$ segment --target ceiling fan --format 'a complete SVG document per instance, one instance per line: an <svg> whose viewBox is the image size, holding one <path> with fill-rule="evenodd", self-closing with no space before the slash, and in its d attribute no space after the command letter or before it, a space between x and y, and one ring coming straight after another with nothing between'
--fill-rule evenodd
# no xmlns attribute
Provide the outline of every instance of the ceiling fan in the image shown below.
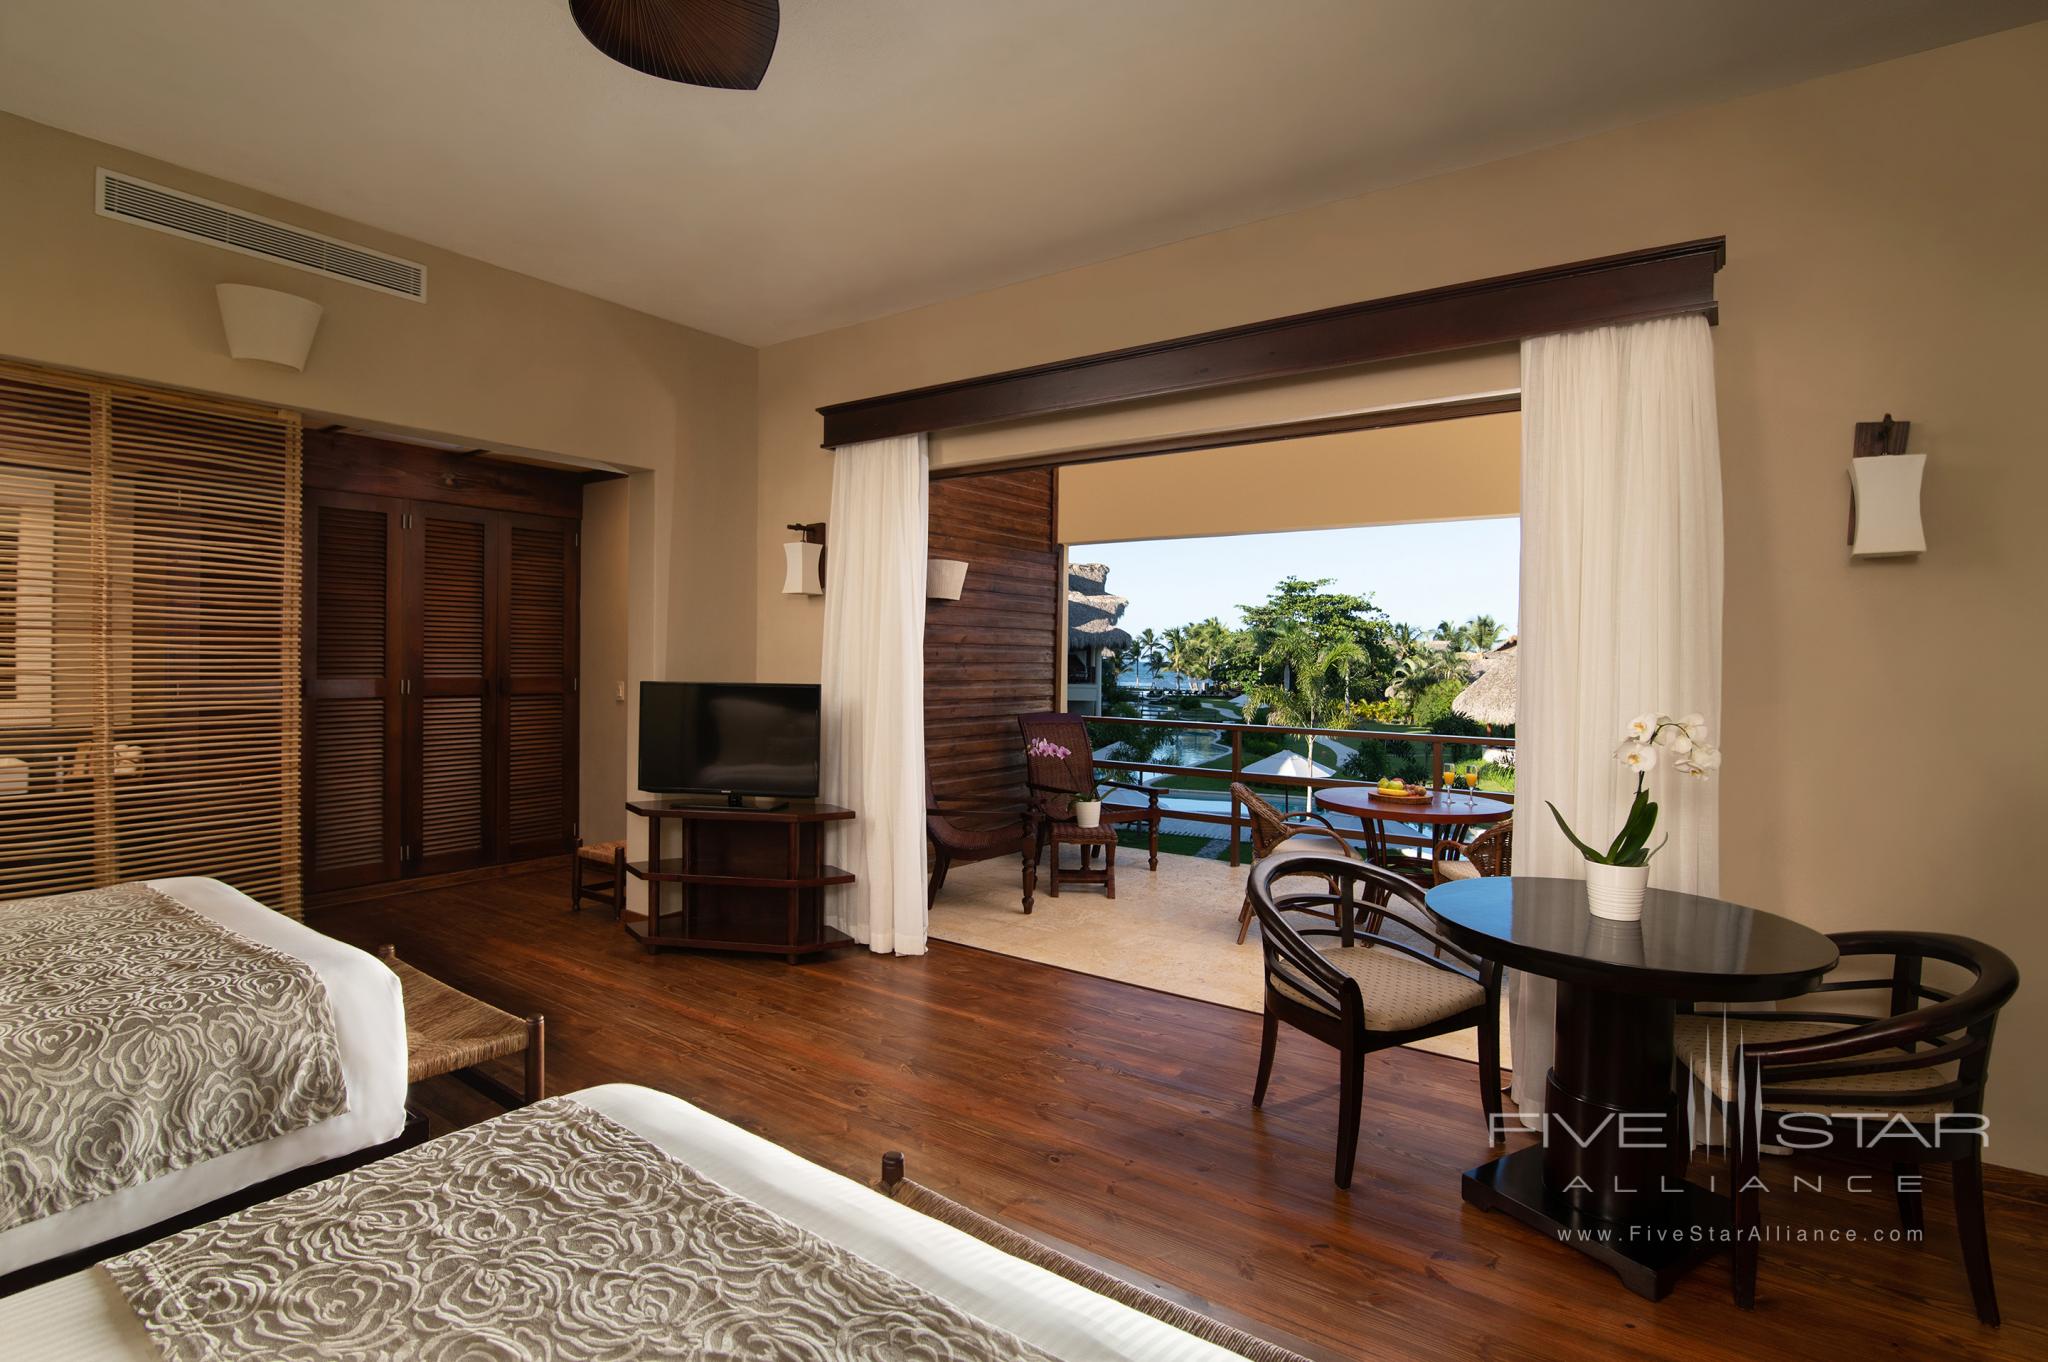
<svg viewBox="0 0 2048 1362"><path fill-rule="evenodd" d="M584 36L605 55L638 71L667 80L711 88L752 90L758 88L772 59L779 32L779 0L570 0L571 13Z"/></svg>

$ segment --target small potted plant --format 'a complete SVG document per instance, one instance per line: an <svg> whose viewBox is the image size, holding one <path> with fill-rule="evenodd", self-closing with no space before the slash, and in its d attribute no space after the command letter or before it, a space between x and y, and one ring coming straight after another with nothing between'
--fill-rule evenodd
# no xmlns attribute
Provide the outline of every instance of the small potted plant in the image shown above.
<svg viewBox="0 0 2048 1362"><path fill-rule="evenodd" d="M1083 828L1094 828L1100 825L1102 802L1098 789L1091 782L1085 789L1070 793L1072 817L1076 825ZM1027 756L1057 762L1065 762L1071 755L1071 749L1043 737L1032 739L1026 746Z"/></svg>
<svg viewBox="0 0 2048 1362"><path fill-rule="evenodd" d="M1674 719L1667 715L1647 714L1633 720L1614 757L1636 773L1636 790L1623 826L1603 853L1576 835L1553 804L1548 805L1560 829L1585 859L1588 903L1593 915L1614 920L1631 921L1640 919L1648 881L1650 860L1665 843L1650 844L1660 808L1649 796L1645 777L1667 756L1676 772L1701 780L1721 764L1721 753L1707 742L1704 717L1696 714Z"/></svg>

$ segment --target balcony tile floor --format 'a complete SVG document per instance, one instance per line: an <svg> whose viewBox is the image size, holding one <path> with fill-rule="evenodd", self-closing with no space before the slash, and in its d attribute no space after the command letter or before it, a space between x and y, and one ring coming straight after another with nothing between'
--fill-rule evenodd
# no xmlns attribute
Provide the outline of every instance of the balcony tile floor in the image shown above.
<svg viewBox="0 0 2048 1362"><path fill-rule="evenodd" d="M1008 858L955 867L930 917L929 934L934 938L1254 1013L1262 1011L1261 955L1256 924L1241 947L1235 940L1248 870L1222 861L1162 853L1158 872L1148 873L1143 849L1118 848L1118 898L1111 902L1097 886L1067 886L1059 898L1050 896L1042 868L1033 914L1021 913L1020 865ZM1476 1059L1476 1037L1467 1032L1416 1043L1416 1048L1469 1060ZM1511 1060L1504 1008L1502 1034L1504 1067Z"/></svg>

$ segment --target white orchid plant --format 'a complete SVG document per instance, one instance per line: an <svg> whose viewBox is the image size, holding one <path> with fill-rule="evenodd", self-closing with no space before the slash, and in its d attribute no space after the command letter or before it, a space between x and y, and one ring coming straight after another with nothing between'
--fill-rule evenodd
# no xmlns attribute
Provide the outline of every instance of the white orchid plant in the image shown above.
<svg viewBox="0 0 2048 1362"><path fill-rule="evenodd" d="M1605 852L1598 851L1574 833L1554 804L1548 805L1562 832L1589 862L1632 867L1645 865L1665 844L1650 845L1660 807L1650 799L1645 777L1667 759L1675 772L1702 780L1721 764L1721 751L1708 742L1704 715L1690 714L1676 719L1663 714L1645 714L1631 721L1614 757L1637 775L1636 790L1625 823Z"/></svg>

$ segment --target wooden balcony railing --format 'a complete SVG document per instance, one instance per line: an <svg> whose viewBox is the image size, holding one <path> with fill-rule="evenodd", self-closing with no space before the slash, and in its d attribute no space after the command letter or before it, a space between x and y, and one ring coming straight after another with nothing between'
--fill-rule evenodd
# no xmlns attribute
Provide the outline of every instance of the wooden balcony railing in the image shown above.
<svg viewBox="0 0 2048 1362"><path fill-rule="evenodd" d="M1220 789L1236 781L1258 789L1313 791L1318 789L1369 785L1374 782L1335 775L1306 777L1245 771L1244 748L1247 734L1288 739L1306 737L1327 738L1349 743L1423 744L1429 746L1429 785L1438 790L1445 789L1445 747L1514 749L1516 741L1510 737L1355 729L1326 729L1208 720L1090 715L1085 718L1093 734L1122 727L1182 730L1228 736L1230 759L1228 767L1096 759L1097 767L1105 770L1200 778L1215 781ZM1167 816L1177 820L1228 826L1231 865L1239 864L1240 843L1249 822L1241 803L1232 797L1229 815L1201 810L1172 809ZM1387 829L1391 845L1431 849L1433 840ZM1512 804L1513 792L1470 789L1471 794Z"/></svg>

